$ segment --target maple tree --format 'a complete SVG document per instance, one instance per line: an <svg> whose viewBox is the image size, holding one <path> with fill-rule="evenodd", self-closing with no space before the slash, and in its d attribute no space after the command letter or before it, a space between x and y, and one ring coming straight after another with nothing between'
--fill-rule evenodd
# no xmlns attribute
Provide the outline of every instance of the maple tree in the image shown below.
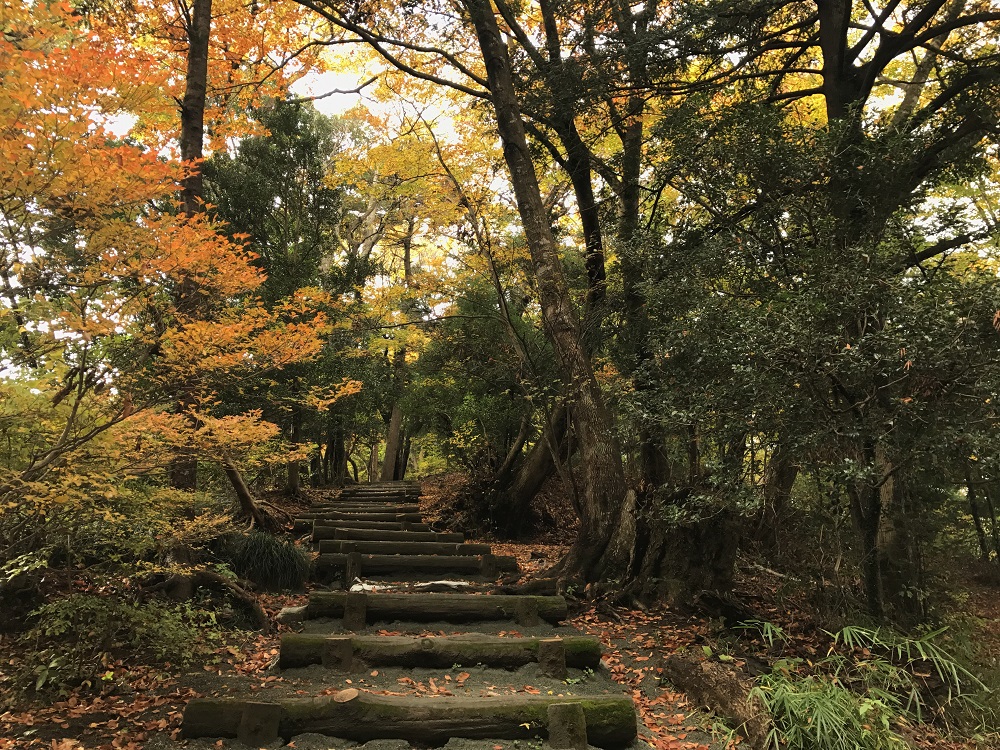
<svg viewBox="0 0 1000 750"><path fill-rule="evenodd" d="M4 135L3 250L6 422L12 442L3 471L4 545L13 570L33 555L51 553L45 539L72 520L74 507L120 516L121 480L157 471L176 453L201 454L234 466L249 446L273 440L275 431L254 412L213 417L215 389L234 376L251 379L318 354L325 317L317 305L323 295L306 292L268 311L253 296L264 279L239 240L227 239L204 215L188 216L156 207L170 204L188 169L134 143L117 140L107 130L108 117L154 104L162 68L141 50L126 49L88 25L68 6L56 3L31 10L7 2L4 7ZM184 384L189 412L181 421L165 412L179 381ZM176 289L193 281L201 298L194 310L180 307Z"/></svg>

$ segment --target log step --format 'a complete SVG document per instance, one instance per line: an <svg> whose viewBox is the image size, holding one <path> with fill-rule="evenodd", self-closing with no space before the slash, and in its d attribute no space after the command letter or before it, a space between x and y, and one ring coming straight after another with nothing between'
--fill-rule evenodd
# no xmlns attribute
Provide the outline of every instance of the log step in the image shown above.
<svg viewBox="0 0 1000 750"><path fill-rule="evenodd" d="M279 737L287 741L297 734L314 733L362 742L378 739L403 739L417 743L440 745L452 737L475 739L532 739L566 731L559 707L578 705L576 724L585 724L587 744L610 750L627 747L637 737L637 719L634 705L629 698L617 696L576 697L510 696L484 698L384 696L348 689L331 696L282 700L273 702L257 702L234 699L193 699L184 710L182 732L185 738L212 737L237 738L254 748L274 742Z"/></svg>
<svg viewBox="0 0 1000 750"><path fill-rule="evenodd" d="M386 488L356 489L346 488L340 492L339 497L362 497L401 496L417 496L421 494L420 487L414 488Z"/></svg>
<svg viewBox="0 0 1000 750"><path fill-rule="evenodd" d="M312 540L317 541L324 539L334 538L334 531L339 529L383 531L395 531L430 532L430 527L425 523L412 523L373 521L344 521L328 522L324 520L315 522L308 522L308 526L302 527L296 522L296 530L306 530L311 527L313 531Z"/></svg>
<svg viewBox="0 0 1000 750"><path fill-rule="evenodd" d="M307 619L328 618L344 618L344 627L350 630L357 630L372 622L399 621L464 623L482 621L498 621L513 620L521 625L532 626L544 621L557 624L567 617L567 605L563 596L489 595L434 593L395 594L358 592L318 591L311 594L303 616Z"/></svg>
<svg viewBox="0 0 1000 750"><path fill-rule="evenodd" d="M419 504L365 503L345 503L343 504L324 504L312 506L302 514L324 513L326 512L353 513L385 512L392 513L416 513L420 512Z"/></svg>
<svg viewBox="0 0 1000 750"><path fill-rule="evenodd" d="M338 579L354 580L357 576L423 574L445 575L450 574L482 576L493 579L501 572L516 572L518 568L515 557L483 555L475 556L437 555L370 554L352 553L348 554L320 554L314 562L313 581L328 582Z"/></svg>
<svg viewBox="0 0 1000 750"><path fill-rule="evenodd" d="M418 512L398 513L394 511L353 513L353 512L319 511L317 512L306 512L298 515L297 520L302 520L306 519L328 521L371 521L394 522L422 522L422 515Z"/></svg>
<svg viewBox="0 0 1000 750"><path fill-rule="evenodd" d="M490 544L446 543L431 541L394 541L390 540L360 541L337 539L319 541L319 554L348 554L355 552L366 554L397 555L413 555L474 556L491 554Z"/></svg>
<svg viewBox="0 0 1000 750"><path fill-rule="evenodd" d="M323 540L333 539L340 540L399 542L428 542L454 544L464 543L464 534L457 532L412 531L333 527L320 526L314 530L314 539Z"/></svg>
<svg viewBox="0 0 1000 750"><path fill-rule="evenodd" d="M342 672L365 671L372 666L394 666L450 669L453 665L472 666L477 664L511 670L530 663L541 662L547 673L558 679L564 679L566 667L598 669L603 648L596 639L585 637L545 638L510 638L491 636L453 636L433 637L401 636L330 636L319 634L285 633L281 638L279 668L293 668L319 664Z"/></svg>

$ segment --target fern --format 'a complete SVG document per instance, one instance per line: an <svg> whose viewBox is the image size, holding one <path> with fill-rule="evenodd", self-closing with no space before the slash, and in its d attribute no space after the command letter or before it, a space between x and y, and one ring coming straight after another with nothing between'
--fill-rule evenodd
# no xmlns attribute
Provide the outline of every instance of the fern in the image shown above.
<svg viewBox="0 0 1000 750"><path fill-rule="evenodd" d="M922 721L930 706L927 679L935 676L946 692L946 700L935 700L935 708L941 710L950 705L977 706L973 691L986 691L985 686L935 641L945 630L937 630L916 638L905 637L889 630L847 627L836 633L830 633L833 640L828 655L811 666L811 673L805 673L803 660L793 659L776 662L771 673L760 677L750 696L763 702L772 717L773 727L769 739L772 747L793 750L887 750L906 746L905 740L892 728L895 721L903 720ZM843 647L848 653L840 653L837 647Z"/></svg>

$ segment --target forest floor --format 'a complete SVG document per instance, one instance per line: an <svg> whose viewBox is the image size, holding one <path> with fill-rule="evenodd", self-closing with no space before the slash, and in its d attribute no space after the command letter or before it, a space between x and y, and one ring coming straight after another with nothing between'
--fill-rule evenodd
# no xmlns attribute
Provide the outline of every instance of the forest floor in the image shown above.
<svg viewBox="0 0 1000 750"><path fill-rule="evenodd" d="M599 638L605 646L606 675L634 698L643 728L641 738L656 750L704 750L738 746L740 741L720 719L696 706L662 678L664 657L682 650L721 653L734 668L791 657L812 658L822 655L829 642L822 622L803 591L790 590L787 577L742 558L737 593L761 620L781 627L787 639L778 651L747 631L730 630L708 613L659 607L641 611L589 600L572 602L569 626ZM318 678L305 670L276 671L280 634L287 626L281 625L267 635L245 631L228 631L226 639L196 671L117 664L107 664L110 676L97 692L77 690L44 704L15 702L12 696L0 696L0 750L107 750L135 750L162 746L160 740L178 737L183 708L189 699L235 688L243 694L306 694ZM516 556L525 577L535 576L559 559L572 535L573 514L556 489L542 499L547 529L527 543L504 543L470 534L470 541L490 541L498 554ZM1000 659L1000 599L996 585L969 581L964 603L978 651L985 661ZM424 512L432 519L462 522L451 501L460 490L461 479L450 476L425 484ZM460 674L423 675L413 678L384 674L379 677L396 683L392 692L424 694L456 685ZM906 734L914 747L955 750L992 745L947 738L934 727L909 728ZM463 678L470 690L530 692L546 687L535 674L514 673L511 685L478 685L475 674ZM306 594L263 595L261 600L272 620L283 607L304 604ZM0 664L14 663L8 637L0 637ZM353 676L342 681L364 685L368 676Z"/></svg>

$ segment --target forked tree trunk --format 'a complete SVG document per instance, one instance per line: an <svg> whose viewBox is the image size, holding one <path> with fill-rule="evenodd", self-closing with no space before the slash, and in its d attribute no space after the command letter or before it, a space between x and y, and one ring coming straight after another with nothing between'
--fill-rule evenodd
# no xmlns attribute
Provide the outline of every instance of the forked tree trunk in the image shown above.
<svg viewBox="0 0 1000 750"><path fill-rule="evenodd" d="M464 0L480 43L505 156L534 269L546 332L555 350L567 391L574 438L578 446L578 510L581 524L578 538L559 566L560 575L590 582L612 582L620 590L624 581L642 585L641 576L670 577L692 588L688 578L697 578L694 587L714 588L731 580L736 538L729 524L710 519L682 528L661 530L660 516L640 516L637 497L626 489L619 442L602 393L596 381L562 269L560 258L541 197L513 84L508 56L489 0Z"/></svg>
<svg viewBox="0 0 1000 750"><path fill-rule="evenodd" d="M258 507L252 493L243 478L237 467L230 460L224 460L223 468L234 490L241 510L244 515L252 520L257 527L263 530L270 530L274 523Z"/></svg>
<svg viewBox="0 0 1000 750"><path fill-rule="evenodd" d="M485 65L503 148L534 269L545 329L556 353L570 394L570 408L580 451L581 477L580 507L581 529L579 537L563 562L564 572L590 580L618 577L626 571L619 544L613 544L621 517L632 512L626 501L626 490L620 449L612 421L583 343L580 326L571 299L557 246L541 196L512 79L509 59L490 3L486 0L464 0L477 34Z"/></svg>
<svg viewBox="0 0 1000 750"><path fill-rule="evenodd" d="M531 517L530 509L533 501L542 487L556 469L556 457L560 455L567 436L567 410L563 404L558 404L548 418L542 434L505 479L504 485L491 502L491 514L494 524L500 532L515 537L524 532Z"/></svg>

